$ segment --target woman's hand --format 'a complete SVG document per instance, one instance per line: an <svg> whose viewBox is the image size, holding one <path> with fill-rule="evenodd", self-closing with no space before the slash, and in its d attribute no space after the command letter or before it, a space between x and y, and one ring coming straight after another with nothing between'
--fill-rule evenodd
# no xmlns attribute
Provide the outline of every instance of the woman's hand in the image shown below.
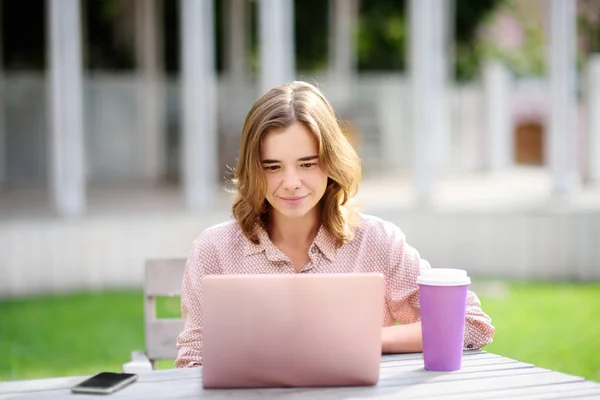
<svg viewBox="0 0 600 400"><path fill-rule="evenodd" d="M422 352L422 336L421 325L420 321L415 323L400 325L396 325L382 328L382 353L403 353Z"/></svg>

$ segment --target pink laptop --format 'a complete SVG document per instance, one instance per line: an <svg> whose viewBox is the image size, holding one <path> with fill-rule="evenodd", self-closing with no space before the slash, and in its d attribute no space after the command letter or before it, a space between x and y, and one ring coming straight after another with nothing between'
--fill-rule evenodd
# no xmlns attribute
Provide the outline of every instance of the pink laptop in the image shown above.
<svg viewBox="0 0 600 400"><path fill-rule="evenodd" d="M203 284L203 342L204 354L202 372L203 387L208 388L354 386L375 385L379 379L381 352L381 334L384 300L384 280L382 274L358 273L352 274L228 275L213 275L205 277Z"/></svg>

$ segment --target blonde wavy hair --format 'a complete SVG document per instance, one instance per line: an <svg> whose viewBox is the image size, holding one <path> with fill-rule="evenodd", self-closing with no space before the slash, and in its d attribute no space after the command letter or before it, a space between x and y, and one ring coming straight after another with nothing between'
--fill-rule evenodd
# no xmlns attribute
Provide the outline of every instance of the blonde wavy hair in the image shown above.
<svg viewBox="0 0 600 400"><path fill-rule="evenodd" d="M255 225L260 223L266 230L271 206L266 199L266 181L261 163L261 147L263 139L269 131L284 129L297 122L302 123L314 136L318 145L319 163L328 177L327 188L321 201L323 226L335 239L339 246L352 239L353 229L358 220L356 211L348 202L356 194L361 178L361 164L360 159L338 123L333 108L318 88L306 82L296 81L273 88L259 98L250 109L243 124L238 162L234 172L233 182L235 186L236 196L233 206L233 216L238 222L245 236L254 243L259 243Z"/></svg>

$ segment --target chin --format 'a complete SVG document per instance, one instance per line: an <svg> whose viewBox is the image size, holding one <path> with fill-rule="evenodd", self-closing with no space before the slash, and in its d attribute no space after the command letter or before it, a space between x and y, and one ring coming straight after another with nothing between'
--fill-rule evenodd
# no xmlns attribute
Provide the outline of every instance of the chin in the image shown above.
<svg viewBox="0 0 600 400"><path fill-rule="evenodd" d="M304 217L309 214L310 210L304 210L306 209L300 210L292 210L281 209L277 210L280 214L286 218L291 219L298 219Z"/></svg>
<svg viewBox="0 0 600 400"><path fill-rule="evenodd" d="M314 208L314 206L310 207L291 207L283 205L284 206L276 207L276 211L281 215L286 218L291 219L296 219L304 217L308 215Z"/></svg>

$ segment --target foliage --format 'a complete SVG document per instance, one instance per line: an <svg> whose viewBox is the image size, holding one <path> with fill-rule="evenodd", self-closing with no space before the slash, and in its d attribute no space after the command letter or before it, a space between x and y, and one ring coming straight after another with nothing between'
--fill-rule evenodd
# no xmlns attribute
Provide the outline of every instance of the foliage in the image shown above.
<svg viewBox="0 0 600 400"><path fill-rule="evenodd" d="M303 0L294 2L295 24L295 45L296 67L299 71L322 70L327 68L329 41L328 33L330 13L329 12L328 1L318 0Z"/></svg>
<svg viewBox="0 0 600 400"><path fill-rule="evenodd" d="M478 40L478 31L491 14L501 6L506 3L506 0L480 0L476 1L464 0L455 0L455 76L457 80L467 80L472 78L476 75L479 68L482 57L482 52Z"/></svg>
<svg viewBox="0 0 600 400"><path fill-rule="evenodd" d="M404 0L361 0L356 38L358 71L404 71L407 67L408 29L407 12L408 2ZM480 23L507 0L480 0L476 2L465 0L455 0L455 69L457 79L469 79L475 75L479 65L480 53L476 45L477 34ZM298 69L322 67L327 62L328 41L327 33L328 15L327 2L319 0L296 0L295 7L297 17L296 26L296 39L297 65Z"/></svg>
<svg viewBox="0 0 600 400"><path fill-rule="evenodd" d="M44 0L30 0L26 1L1 1L0 5L2 17L0 22L2 43L2 61L4 65L0 66L6 69L44 69L46 61L43 38L47 28L45 14Z"/></svg>
<svg viewBox="0 0 600 400"><path fill-rule="evenodd" d="M477 51L481 57L498 59L502 61L517 75L525 76L529 75L540 76L547 74L548 48L550 44L548 18L540 4L536 2L518 1L505 1L498 10L504 22L510 21L512 27L504 29L509 30L508 35L515 34L520 37L520 43L507 46L494 40L481 40ZM575 2L577 22L577 44L576 55L578 66L583 68L587 55L600 52L600 3L596 0L579 0ZM505 35L507 32L496 32L496 35ZM549 5L544 8L548 11Z"/></svg>
<svg viewBox="0 0 600 400"><path fill-rule="evenodd" d="M532 3L524 3L506 2L499 10L500 19L511 26L501 28L502 32L497 31L491 36L496 38L481 38L480 43L480 53L483 58L500 60L516 74L521 76L534 75L539 76L545 74L547 58L546 49L547 34L544 30L543 20L546 16L539 13L539 9ZM517 37L516 43L507 44L498 42L496 37L500 35L507 37Z"/></svg>
<svg viewBox="0 0 600 400"><path fill-rule="evenodd" d="M366 71L381 70L404 70L406 66L406 56L408 29L406 22L406 0L383 0L373 1L361 1L359 25L357 36L358 69Z"/></svg>

